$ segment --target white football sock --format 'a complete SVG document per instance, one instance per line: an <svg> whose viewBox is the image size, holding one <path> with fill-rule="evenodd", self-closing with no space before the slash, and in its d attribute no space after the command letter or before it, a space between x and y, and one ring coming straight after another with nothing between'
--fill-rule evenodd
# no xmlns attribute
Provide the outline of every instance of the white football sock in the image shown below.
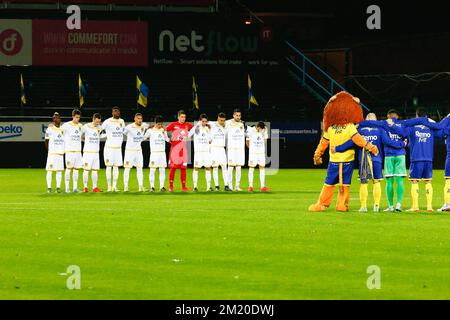
<svg viewBox="0 0 450 320"><path fill-rule="evenodd" d="M233 186L233 173L234 167L228 167L228 171L227 169L228 175L228 184L229 188L234 189Z"/></svg>
<svg viewBox="0 0 450 320"><path fill-rule="evenodd" d="M156 168L150 168L150 172L149 179L151 188L154 188L155 182L155 180Z"/></svg>
<svg viewBox="0 0 450 320"><path fill-rule="evenodd" d="M194 169L193 172L193 180L194 188L197 188L198 182L198 171Z"/></svg>
<svg viewBox="0 0 450 320"><path fill-rule="evenodd" d="M159 174L160 188L163 188L165 183L165 168L159 168Z"/></svg>
<svg viewBox="0 0 450 320"><path fill-rule="evenodd" d="M260 180L261 189L262 188L266 187L265 186L265 168L259 168Z"/></svg>
<svg viewBox="0 0 450 320"><path fill-rule="evenodd" d="M205 174L207 186L208 191L211 187L211 170L206 170Z"/></svg>
<svg viewBox="0 0 450 320"><path fill-rule="evenodd" d="M70 181L71 169L66 169L65 174L65 187L66 191L70 191Z"/></svg>
<svg viewBox="0 0 450 320"><path fill-rule="evenodd" d="M239 166L237 167L236 168L236 188L239 188L240 185L242 168Z"/></svg>
<svg viewBox="0 0 450 320"><path fill-rule="evenodd" d="M47 171L46 179L47 183L47 188L50 189L51 189L52 185L52 171Z"/></svg>
<svg viewBox="0 0 450 320"><path fill-rule="evenodd" d="M248 177L249 183L249 187L252 187L253 189L253 183L254 171L255 169L250 167L248 170Z"/></svg>
<svg viewBox="0 0 450 320"><path fill-rule="evenodd" d="M88 188L89 172L90 171L84 170L83 174L83 178L84 188Z"/></svg>
<svg viewBox="0 0 450 320"><path fill-rule="evenodd" d="M106 168L106 176L108 188L111 188L112 187L111 182L112 167L108 166Z"/></svg>
<svg viewBox="0 0 450 320"><path fill-rule="evenodd" d="M139 188L142 189L143 187L143 168L141 167L137 167L136 170L136 174Z"/></svg>
<svg viewBox="0 0 450 320"><path fill-rule="evenodd" d="M57 171L56 174L56 186L58 189L61 188L62 175L62 171Z"/></svg>
<svg viewBox="0 0 450 320"><path fill-rule="evenodd" d="M224 185L227 186L228 184L228 175L227 168L226 166L222 166L222 174Z"/></svg>
<svg viewBox="0 0 450 320"><path fill-rule="evenodd" d="M73 183L73 188L74 190L78 188L78 183L79 171L75 169L73 171L73 177L72 175Z"/></svg>
<svg viewBox="0 0 450 320"><path fill-rule="evenodd" d="M116 188L117 187L117 183L119 176L119 168L117 167L113 167L113 188Z"/></svg>
<svg viewBox="0 0 450 320"><path fill-rule="evenodd" d="M125 168L124 171L124 188L127 189L128 189L129 180L130 174L130 170L132 169L128 168Z"/></svg>
<svg viewBox="0 0 450 320"><path fill-rule="evenodd" d="M91 175L92 181L92 185L93 189L97 188L98 180L98 172L97 170L93 170Z"/></svg>
<svg viewBox="0 0 450 320"><path fill-rule="evenodd" d="M213 170L213 176L214 182L216 187L219 186L219 169L218 167L214 167Z"/></svg>

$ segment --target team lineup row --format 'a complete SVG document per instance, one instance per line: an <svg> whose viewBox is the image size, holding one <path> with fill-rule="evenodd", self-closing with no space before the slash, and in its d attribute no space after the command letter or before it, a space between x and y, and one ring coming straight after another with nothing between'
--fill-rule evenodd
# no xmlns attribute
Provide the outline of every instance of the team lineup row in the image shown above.
<svg viewBox="0 0 450 320"><path fill-rule="evenodd" d="M260 189L263 193L269 191L265 184L266 146L268 135L264 122L259 122L255 127L247 127L241 119L241 113L239 109L234 110L232 119L226 120L225 113L219 113L216 121L208 121L207 115L201 114L198 122L194 125L186 121L186 114L182 109L178 113L178 120L164 127L162 116L156 116L154 124L150 125L143 122L143 114L137 113L134 118L134 123L127 125L120 115L120 108L112 107L112 116L103 122L100 114L94 114L90 123L84 125L80 124L81 112L75 108L72 113L72 120L63 124L59 114L55 113L45 135L45 142L48 153L46 168L47 172L47 191L52 193L53 173L55 171L56 192L61 193L62 174L65 164L65 193L82 192L78 188L79 170L83 169L84 192L89 192L88 183L90 172L92 183L92 192L97 193L102 191L98 186L98 171L100 167L100 141L106 138L104 150L104 161L106 168L107 192L118 192L119 167L124 166L123 182L125 193L129 190L130 170L135 167L139 192L148 191L144 187L142 141L149 140L150 147L149 174L150 191L155 192L156 171L159 170L159 191L165 192L165 172L167 165L170 169L169 180L169 192L174 192L174 181L176 170L180 168L181 191L190 191L186 185L186 171L188 163L188 141L194 141L193 181L194 191L198 191L199 170L204 167L207 191L214 191L211 187L211 177L213 176L216 191L220 191L219 174L219 166L222 170L222 177L225 191L240 191L241 169L245 162L245 146L249 148L249 182L248 191L253 191L253 179L255 168L259 167ZM169 162L166 157L166 143L170 144ZM122 155L122 145L125 136L126 138L124 159ZM235 171L235 183L233 186L233 171ZM72 189L69 187L72 177Z"/></svg>
<svg viewBox="0 0 450 320"><path fill-rule="evenodd" d="M336 183L348 194L348 189L351 183L355 155L354 146L362 147L359 151L360 202L361 202L360 212L367 212L368 181L373 180L374 213L379 211L381 192L380 182L383 178L382 165L384 160L384 175L386 179L386 192L388 207L384 211L389 212L402 211L402 206L404 190L404 179L407 175L405 156L406 152L405 147L409 146L410 158L409 178L411 182L411 189L412 207L406 211L416 212L420 210L419 205L419 182L423 181L425 185L426 197L426 207L428 212L433 212L433 189L432 185L434 144L434 138L446 138L447 152L445 172L444 204L438 211L450 211L450 116L437 123L429 118L425 109L419 108L416 112L416 118L403 120L399 120L399 113L393 109L388 111L386 120L377 121L376 115L372 113L367 114L366 121L359 123L358 127L352 124L341 126L330 126L323 136L314 156L314 164L320 164L323 152L329 147L330 157L327 174L319 201L308 208L312 211L323 211L329 206ZM348 211L348 201L346 195L343 200L337 207L337 211ZM397 200L394 204L394 185L396 185ZM354 141L358 135L360 141Z"/></svg>

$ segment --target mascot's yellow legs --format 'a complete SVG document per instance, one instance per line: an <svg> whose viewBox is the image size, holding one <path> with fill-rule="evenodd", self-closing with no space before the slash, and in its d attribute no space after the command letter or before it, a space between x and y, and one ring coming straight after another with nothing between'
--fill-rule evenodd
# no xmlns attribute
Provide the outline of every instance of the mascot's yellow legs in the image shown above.
<svg viewBox="0 0 450 320"><path fill-rule="evenodd" d="M308 210L314 212L321 212L326 210L330 205L333 198L333 195L335 187L336 186L324 185L320 194L319 199L316 203L310 206ZM336 211L343 212L348 212L349 196L349 190L350 186L339 186L339 191L336 204Z"/></svg>

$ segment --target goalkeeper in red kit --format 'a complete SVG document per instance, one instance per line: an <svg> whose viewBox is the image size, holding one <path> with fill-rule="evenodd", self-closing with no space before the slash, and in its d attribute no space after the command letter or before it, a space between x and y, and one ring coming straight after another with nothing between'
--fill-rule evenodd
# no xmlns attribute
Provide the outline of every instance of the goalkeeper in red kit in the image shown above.
<svg viewBox="0 0 450 320"><path fill-rule="evenodd" d="M171 133L171 147L169 157L169 166L170 170L169 179L169 192L173 192L173 185L176 169L179 168L180 170L180 175L182 186L182 191L190 191L186 186L186 173L188 158L187 141L189 132L194 126L190 123L186 122L186 114L182 109L178 113L178 121L172 123L167 126L166 131Z"/></svg>

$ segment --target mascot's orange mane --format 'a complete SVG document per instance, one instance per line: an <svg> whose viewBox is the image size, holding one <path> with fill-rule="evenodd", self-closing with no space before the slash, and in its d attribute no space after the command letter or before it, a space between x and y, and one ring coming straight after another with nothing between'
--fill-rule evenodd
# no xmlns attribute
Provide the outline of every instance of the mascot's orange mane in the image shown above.
<svg viewBox="0 0 450 320"><path fill-rule="evenodd" d="M350 123L358 123L364 120L363 115L363 111L360 105L359 99L346 92L341 91L330 99L324 109L323 117L324 129L326 132L331 125L344 125Z"/></svg>

